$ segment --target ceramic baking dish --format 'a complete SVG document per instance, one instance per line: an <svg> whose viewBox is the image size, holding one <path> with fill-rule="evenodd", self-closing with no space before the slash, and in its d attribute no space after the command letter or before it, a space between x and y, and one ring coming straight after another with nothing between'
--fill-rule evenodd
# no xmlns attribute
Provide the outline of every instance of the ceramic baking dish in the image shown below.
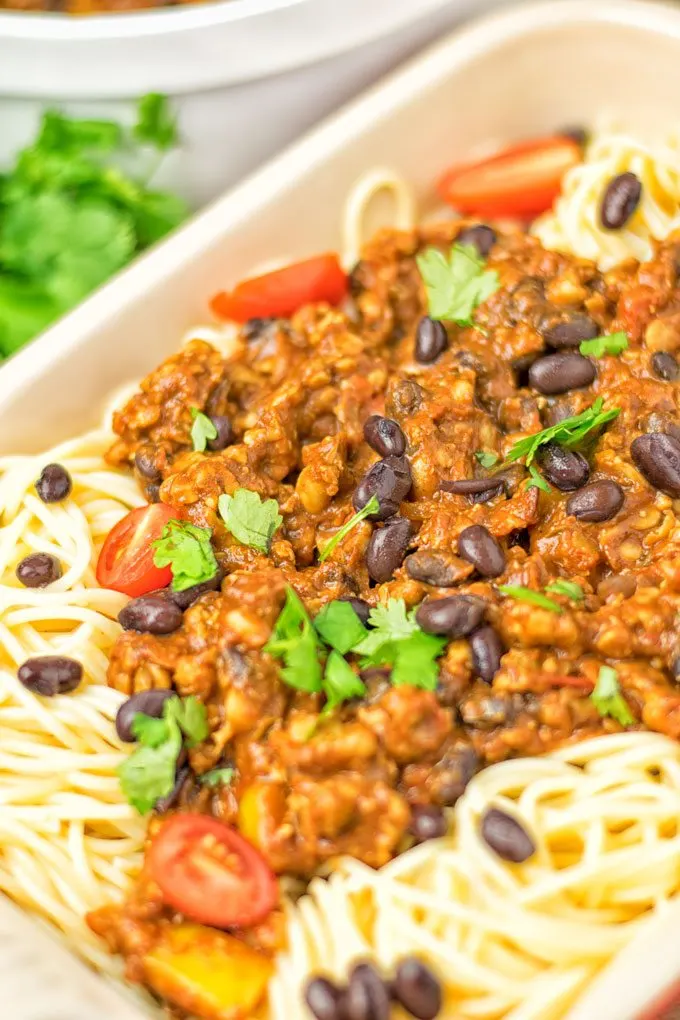
<svg viewBox="0 0 680 1020"><path fill-rule="evenodd" d="M0 370L0 453L36 451L97 423L107 396L119 385L144 374L176 348L187 328L206 319L206 298L265 261L292 259L340 246L340 211L351 186L366 168L385 165L405 176L413 185L424 210L433 204L432 182L445 166L490 141L546 132L566 124L590 124L605 117L638 129L676 127L676 97L680 92L680 9L634 0L551 0L498 14L452 36L303 140L124 273ZM0 1015L10 1020L137 1020L144 1012L78 964L65 950L7 902L0 900ZM572 1014L571 1020L637 1020L643 1007L680 978L680 903L655 920L644 936L605 972Z"/></svg>

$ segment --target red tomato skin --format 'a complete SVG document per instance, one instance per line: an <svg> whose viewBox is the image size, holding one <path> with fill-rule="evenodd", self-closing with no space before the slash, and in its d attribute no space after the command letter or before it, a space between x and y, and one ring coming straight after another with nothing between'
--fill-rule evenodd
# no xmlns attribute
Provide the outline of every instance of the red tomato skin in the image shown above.
<svg viewBox="0 0 680 1020"><path fill-rule="evenodd" d="M163 502L137 508L129 513L111 530L104 543L97 562L96 575L98 584L102 587L121 592L134 598L160 588L168 587L172 580L172 572L170 566L160 568L154 565L152 543L159 538L167 522L178 517L177 513Z"/></svg>
<svg viewBox="0 0 680 1020"><path fill-rule="evenodd" d="M442 198L464 215L475 214L491 218L515 217L523 219L531 219L550 209L560 192L562 179L565 172L582 161L582 149L574 140L559 136L526 141L510 147L486 159L475 163L453 167L443 175L438 184L438 191Z"/></svg>
<svg viewBox="0 0 680 1020"><path fill-rule="evenodd" d="M347 277L335 254L329 253L296 263L260 276L243 281L230 292L219 292L210 303L212 312L219 318L242 323L254 318L288 317L306 304L320 302L338 305L348 293Z"/></svg>
<svg viewBox="0 0 680 1020"><path fill-rule="evenodd" d="M249 927L263 920L278 902L278 889L275 877L259 851L233 829L217 819L203 815L179 813L167 818L154 837L147 859L151 877L160 887L164 902L193 921L220 929ZM243 874L234 874L223 868L226 881L219 881L220 864L211 855L209 869L200 869L200 844L207 837L225 848L230 856L237 856Z"/></svg>

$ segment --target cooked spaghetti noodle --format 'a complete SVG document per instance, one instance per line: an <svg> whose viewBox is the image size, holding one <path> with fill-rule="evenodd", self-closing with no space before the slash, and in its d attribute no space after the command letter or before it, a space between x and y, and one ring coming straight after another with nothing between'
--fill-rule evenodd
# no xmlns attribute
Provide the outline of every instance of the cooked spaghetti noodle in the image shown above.
<svg viewBox="0 0 680 1020"><path fill-rule="evenodd" d="M562 191L553 209L535 222L531 230L547 248L559 250L596 261L601 268L608 269L632 256L643 262L652 256L652 240L662 240L680 226L680 136L674 135L659 144L647 145L624 134L602 134L595 136L589 145L583 162L566 173L562 183ZM622 228L614 231L603 228L599 219L602 196L611 179L627 170L635 173L642 184L642 197L638 207L628 223Z"/></svg>
<svg viewBox="0 0 680 1020"><path fill-rule="evenodd" d="M369 955L388 969L404 956L417 953L437 970L445 989L446 1007L439 1017L520 1020L558 1020L588 982L634 935L647 919L680 890L680 749L674 741L648 732L599 737L539 759L517 759L487 768L474 779L452 813L451 837L412 849L377 872L349 859L342 860L330 880L314 879L306 896L289 909L289 951L280 958L270 991L272 1020L288 1020L310 973L325 972L342 981L352 961ZM521 866L506 863L490 850L478 833L481 814L491 805L515 815L534 838L538 852Z"/></svg>
<svg viewBox="0 0 680 1020"><path fill-rule="evenodd" d="M145 823L122 798L115 769L126 755L112 724L123 697L105 685L108 654L120 630L115 617L127 598L97 586L93 571L105 534L128 510L144 502L133 479L111 469L102 458L111 436L104 431L89 434L38 456L4 457L0 461L0 756L0 889L61 930L84 958L109 971L115 964L84 922L85 912L123 895L139 866ZM84 682L75 693L47 699L39 698L17 682L16 669L29 656L53 653L72 656L83 664ZM15 567L24 556L36 552L52 553L60 562L63 576L43 590L23 587L15 577ZM37 496L33 486L44 464L58 460L71 474L74 486L70 499L61 504L45 504Z"/></svg>

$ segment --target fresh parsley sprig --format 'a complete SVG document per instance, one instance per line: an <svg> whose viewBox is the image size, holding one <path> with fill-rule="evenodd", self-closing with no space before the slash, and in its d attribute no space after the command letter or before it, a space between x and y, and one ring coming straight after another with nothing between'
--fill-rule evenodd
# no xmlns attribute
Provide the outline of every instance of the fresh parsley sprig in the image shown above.
<svg viewBox="0 0 680 1020"><path fill-rule="evenodd" d="M352 516L336 533L329 541L319 555L319 562L323 562L327 559L337 546L359 523L371 515L378 512L380 508L379 499L373 494L364 507Z"/></svg>
<svg viewBox="0 0 680 1020"><path fill-rule="evenodd" d="M542 446L552 442L569 449L576 447L587 439L592 440L600 433L604 426L620 415L620 408L613 408L604 412L602 398L597 398L591 407L579 414L568 418L537 433L515 443L506 456L506 463L521 460L529 467Z"/></svg>
<svg viewBox="0 0 680 1020"><path fill-rule="evenodd" d="M473 325L473 312L500 287L498 272L485 269L486 262L479 254L474 246L455 243L447 258L438 248L430 247L415 258L426 289L429 314L434 319L451 321L462 327Z"/></svg>
<svg viewBox="0 0 680 1020"><path fill-rule="evenodd" d="M604 717L608 716L613 718L623 726L634 724L635 719L621 691L617 671L610 666L601 666L594 690L590 696L600 715Z"/></svg>
<svg viewBox="0 0 680 1020"><path fill-rule="evenodd" d="M191 407L190 411L193 423L191 430L191 438L194 451L199 452L205 452L208 442L215 439L218 433L215 425L208 416L195 407Z"/></svg>
<svg viewBox="0 0 680 1020"><path fill-rule="evenodd" d="M264 553L268 553L273 535L283 522L277 501L273 499L263 500L256 492L243 488L238 488L233 495L224 494L219 497L218 504L219 512L227 528L240 543L255 548Z"/></svg>
<svg viewBox="0 0 680 1020"><path fill-rule="evenodd" d="M153 809L158 800L171 792L175 784L177 761L184 742L191 748L208 736L207 712L204 705L192 696L183 700L176 696L165 700L161 719L153 718L140 713L136 714L130 727L139 745L117 769L122 792L131 805L141 814L146 814Z"/></svg>
<svg viewBox="0 0 680 1020"><path fill-rule="evenodd" d="M415 619L416 609L407 612L404 600L391 598L386 604L378 606L371 610L369 621L372 628L352 650L355 654L360 655L360 668L378 665L391 665L391 682L396 686L406 684L428 690L435 690L438 682L437 660L447 643L446 638L428 634L420 629Z"/></svg>
<svg viewBox="0 0 680 1020"><path fill-rule="evenodd" d="M160 538L152 544L155 551L153 561L157 567L170 566L173 576L172 585L173 591L182 591L188 588L211 579L219 568L211 544L211 530L193 525L184 521L171 519L166 525Z"/></svg>
<svg viewBox="0 0 680 1020"><path fill-rule="evenodd" d="M621 331L608 335L603 335L589 340L585 340L580 343L579 350L582 355L592 357L598 359L606 355L617 355L629 348L628 340L625 332Z"/></svg>
<svg viewBox="0 0 680 1020"><path fill-rule="evenodd" d="M316 632L303 604L294 589L288 585L284 606L276 622L271 638L264 647L264 651L284 661L281 678L290 686L311 693L319 693L322 689L322 671L319 657L321 649Z"/></svg>
<svg viewBox="0 0 680 1020"><path fill-rule="evenodd" d="M323 640L332 648L343 655L349 652L366 637L367 631L360 619L349 602L340 600L335 600L326 604L314 619L314 627Z"/></svg>
<svg viewBox="0 0 680 1020"><path fill-rule="evenodd" d="M530 477L527 481L526 486L527 489L536 488L543 492L550 493L551 489L550 485L540 473L536 467L532 462L528 467Z"/></svg>

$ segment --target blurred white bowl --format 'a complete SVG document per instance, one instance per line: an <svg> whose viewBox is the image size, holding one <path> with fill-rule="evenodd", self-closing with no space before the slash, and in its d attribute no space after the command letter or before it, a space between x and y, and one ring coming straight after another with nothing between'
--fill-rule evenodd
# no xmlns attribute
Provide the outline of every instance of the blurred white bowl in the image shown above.
<svg viewBox="0 0 680 1020"><path fill-rule="evenodd" d="M182 151L172 155L162 169L157 183L177 189L196 205L211 199L342 102L380 76L405 57L464 18L500 5L509 0L229 0L225 2L104 16L72 17L52 14L0 12L0 168L33 136L40 113L48 105L58 105L81 116L112 116L125 122L132 119L132 99L148 91L166 92L175 98L184 140Z"/></svg>

